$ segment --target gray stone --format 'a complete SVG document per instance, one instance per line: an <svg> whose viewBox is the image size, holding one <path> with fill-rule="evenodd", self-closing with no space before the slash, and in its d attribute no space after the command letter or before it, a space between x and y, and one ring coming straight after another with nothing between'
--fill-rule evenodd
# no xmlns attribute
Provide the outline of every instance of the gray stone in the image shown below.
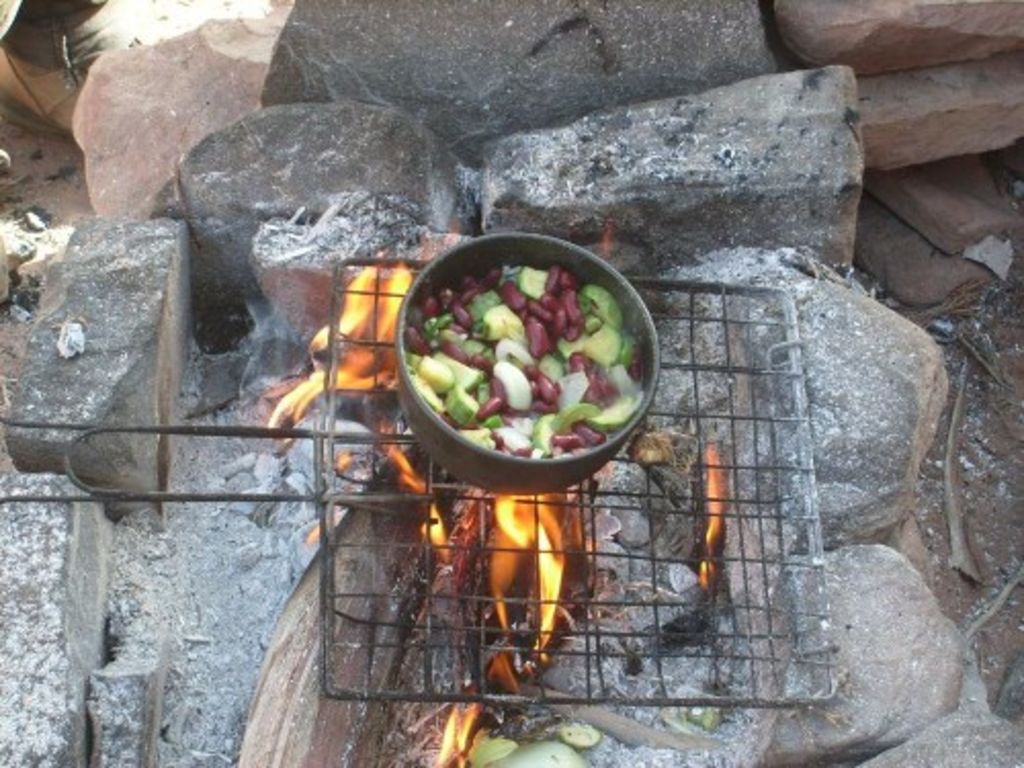
<svg viewBox="0 0 1024 768"><path fill-rule="evenodd" d="M930 768L963 768L968 765L989 768L1019 768L1024 762L1024 731L993 715L973 712L958 712L933 724L905 743L861 764L861 768L917 768L924 765Z"/></svg>
<svg viewBox="0 0 1024 768"><path fill-rule="evenodd" d="M913 510L918 469L934 438L945 402L948 385L942 352L926 332L870 298L831 283L822 283L799 304L801 337L807 341L804 358L814 440L814 460L826 545L833 548L847 542L881 540Z"/></svg>
<svg viewBox="0 0 1024 768"><path fill-rule="evenodd" d="M37 320L29 338L23 368L13 392L9 416L15 420L90 424L100 426L154 426L173 422L187 345L188 309L188 255L185 225L165 220L132 223L97 220L82 225L72 237L63 263L52 265ZM140 490L161 487L167 471L168 438L121 434L100 436L73 451L73 467L82 478L106 486ZM6 433L7 448L17 468L32 472L63 471L65 452L74 433L56 429L9 428ZM56 346L59 325L68 319L84 323L87 340L84 353L71 359L61 359Z"/></svg>
<svg viewBox="0 0 1024 768"><path fill-rule="evenodd" d="M1024 51L995 56L979 61L950 64L858 78L861 129L867 167L885 169L920 164L943 158L1005 148L1024 135Z"/></svg>
<svg viewBox="0 0 1024 768"><path fill-rule="evenodd" d="M855 262L857 266L873 275L887 294L910 306L930 306L942 302L952 291L969 282L988 282L993 278L990 272L980 265L962 258L945 254L875 200L870 194L865 194L860 203L855 250Z"/></svg>
<svg viewBox="0 0 1024 768"><path fill-rule="evenodd" d="M844 0L775 0L775 14L784 40L803 60L816 65L847 64L861 74L910 69L956 61L982 58L998 52L1024 48L1024 4L1002 0L972 0L968 2L951 2L947 0L861 0L855 3Z"/></svg>
<svg viewBox="0 0 1024 768"><path fill-rule="evenodd" d="M652 253L660 265L678 263L718 248L740 246L804 246L815 250L824 261L845 264L852 262L856 210L861 191L862 155L853 122L856 86L849 68L834 67L756 78L689 97L659 101L591 115L565 127L521 134L496 142L488 151L482 188L484 230L524 229L562 236L584 244L598 242L610 222L617 240ZM646 270L657 271L648 261Z"/></svg>
<svg viewBox="0 0 1024 768"><path fill-rule="evenodd" d="M261 225L253 241L251 261L253 270L264 294L275 308L303 338L307 339L327 322L331 299L332 271L334 266L345 259L378 257L417 260L426 260L463 240L459 235L433 233L417 222L414 213L405 201L398 197L353 193L339 197L341 208L329 221L312 226L291 223L277 218Z"/></svg>
<svg viewBox="0 0 1024 768"><path fill-rule="evenodd" d="M1018 653L1010 664L1000 688L996 704L993 710L999 716L1009 720L1020 721L1024 716L1024 651Z"/></svg>
<svg viewBox="0 0 1024 768"><path fill-rule="evenodd" d="M0 764L7 766L35 766L39 768L85 768L88 764L85 710L88 673L102 663L105 588L107 576L105 560L109 531L100 506L92 503L22 501L0 503L0 636ZM0 497L72 495L81 493L66 480L52 476L0 475Z"/></svg>
<svg viewBox="0 0 1024 768"><path fill-rule="evenodd" d="M709 3L698 0L649 0L643 3L609 3L598 0L496 0L468 3L457 0L393 0L385 4L371 0L298 0L279 41L264 90L264 104L334 101L350 98L402 108L433 130L459 155L474 162L486 140L522 130L561 124L600 108L698 91L776 70L756 3Z"/></svg>
<svg viewBox="0 0 1024 768"><path fill-rule="evenodd" d="M901 743L957 706L962 682L962 641L952 622L943 615L934 597L912 565L899 553L880 545L846 547L826 555L825 568L831 611L829 638L837 647L838 694L827 703L782 713L765 763L770 766L799 766L863 760Z"/></svg>
<svg viewBox="0 0 1024 768"><path fill-rule="evenodd" d="M93 739L93 765L103 768L153 768L157 763L157 743L161 724L163 688L167 670L166 643L161 643L150 658L131 660L119 658L90 676L88 709Z"/></svg>
<svg viewBox="0 0 1024 768"><path fill-rule="evenodd" d="M4 303L8 300L10 283L9 274L9 265L5 242L2 236L0 236L0 304Z"/></svg>
<svg viewBox="0 0 1024 768"><path fill-rule="evenodd" d="M796 305L810 408L819 507L828 549L855 542L882 541L909 513L914 502L916 479L922 459L934 437L948 387L941 350L923 330L870 298L827 280L814 280L794 268L796 254L786 250L771 252L740 248L708 255L699 266L679 270L674 274L684 278L742 284L768 285L791 292Z"/></svg>
<svg viewBox="0 0 1024 768"><path fill-rule="evenodd" d="M392 196L403 201L403 210L419 225L446 232L458 212L454 161L429 132L394 110L348 102L336 104L296 104L263 109L204 139L184 158L178 171L183 207L196 243L193 286L200 343L215 335L224 324L224 310L259 292L248 259L259 223L274 218L290 218L302 207L314 220L341 196L357 192Z"/></svg>

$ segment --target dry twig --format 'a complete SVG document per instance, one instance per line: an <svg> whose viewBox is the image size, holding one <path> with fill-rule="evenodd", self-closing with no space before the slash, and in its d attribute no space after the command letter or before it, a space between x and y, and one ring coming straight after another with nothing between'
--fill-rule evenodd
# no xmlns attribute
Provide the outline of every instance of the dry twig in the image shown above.
<svg viewBox="0 0 1024 768"><path fill-rule="evenodd" d="M982 626L995 616L1009 597L1012 592L1024 579L1024 564L1022 564L1000 591L989 605L967 628L963 634L969 642Z"/></svg>
<svg viewBox="0 0 1024 768"><path fill-rule="evenodd" d="M956 465L956 451L961 423L963 418L966 383L966 375L962 372L957 397L955 402L947 436L944 473L945 508L948 526L951 551L949 565L975 582L981 582L981 574L973 554L967 542L957 488L959 477Z"/></svg>

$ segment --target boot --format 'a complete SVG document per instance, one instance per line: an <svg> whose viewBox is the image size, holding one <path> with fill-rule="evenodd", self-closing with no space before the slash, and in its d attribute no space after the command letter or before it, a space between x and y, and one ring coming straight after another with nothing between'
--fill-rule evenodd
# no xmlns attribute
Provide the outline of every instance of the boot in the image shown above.
<svg viewBox="0 0 1024 768"><path fill-rule="evenodd" d="M50 0L25 0L20 12L0 46L0 118L34 133L70 136L72 115L81 84L90 65L102 51L128 47L134 39L134 0L110 0L102 4L81 0L54 2Z"/></svg>

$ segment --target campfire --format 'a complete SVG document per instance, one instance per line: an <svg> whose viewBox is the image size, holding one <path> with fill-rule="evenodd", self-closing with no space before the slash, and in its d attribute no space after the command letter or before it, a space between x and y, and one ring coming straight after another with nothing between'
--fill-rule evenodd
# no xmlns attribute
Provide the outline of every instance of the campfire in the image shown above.
<svg viewBox="0 0 1024 768"><path fill-rule="evenodd" d="M306 373L287 384L270 417L271 426L291 426L319 418L330 438L325 447L325 486L355 481L360 495L324 505L312 542L327 534L321 550L327 592L323 620L327 693L344 698L408 701L417 711L417 729L435 723L431 748L436 766L462 766L474 744L501 727L508 712L534 701L651 703L728 701L731 687L769 698L773 694L757 685L780 685L775 668L777 631L762 627L773 607L765 603L764 580L780 575L779 555L766 531L774 521L743 524L733 503L746 489L734 485L754 449L741 422L716 423L712 412L700 437L683 428L694 423L664 408L655 411L628 451L579 487L541 496L495 495L453 480L418 448L393 403L396 359L392 350L399 306L412 281L415 264L382 259L347 264L338 270L336 319L313 336ZM706 325L696 343L731 347L727 329ZM334 423L343 416L373 429L360 445ZM370 585L347 583L351 561L373 568ZM754 400L756 392L739 393L717 381L714 396ZM695 311L710 313L731 299L702 297ZM368 515L378 518L352 529L345 521ZM736 574L742 608L733 606ZM347 679L354 660L365 668ZM760 503L767 489L761 488L750 503Z"/></svg>

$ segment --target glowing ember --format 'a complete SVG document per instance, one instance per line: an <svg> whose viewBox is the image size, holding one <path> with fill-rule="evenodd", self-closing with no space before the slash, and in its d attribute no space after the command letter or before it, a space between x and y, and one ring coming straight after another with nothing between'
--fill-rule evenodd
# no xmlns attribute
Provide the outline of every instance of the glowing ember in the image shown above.
<svg viewBox="0 0 1024 768"><path fill-rule="evenodd" d="M715 560L721 551L725 529L724 513L725 509L725 499L728 494L727 470L721 465L719 453L714 443L708 442L705 451L705 465L707 469L706 498L707 523L704 535L703 556L699 566L698 578L701 588L708 589L717 581L719 567Z"/></svg>
<svg viewBox="0 0 1024 768"><path fill-rule="evenodd" d="M536 497L535 501L499 495L495 501L494 519L495 523L494 548L490 566L490 588L495 601L496 617L501 628L507 632L511 627L506 598L516 581L517 575L526 569L536 553L537 579L536 596L539 602L538 633L534 648L543 664L548 660L543 650L550 642L555 628L566 560L559 510L565 507L565 496L552 494ZM493 657L488 670L488 678L509 690L516 690L518 686L509 652Z"/></svg>
<svg viewBox="0 0 1024 768"><path fill-rule="evenodd" d="M366 267L350 282L346 290L346 300L337 322L336 333L338 338L380 342L384 345L376 352L366 347L347 348L340 353L333 388L337 390L366 390L379 386L390 386L394 383L395 356L388 343L393 342L402 299L412 283L412 272L403 266L390 269L387 274L374 267ZM327 391L328 374L319 368L300 382L279 401L269 421L271 428L299 424L319 396ZM310 353L313 358L328 347L330 329L326 325L314 337L310 345Z"/></svg>
<svg viewBox="0 0 1024 768"><path fill-rule="evenodd" d="M436 764L437 768L448 768L453 765L462 768L467 764L466 757L472 744L472 739L483 708L478 704L473 704L464 710L458 706L453 707L446 723Z"/></svg>

